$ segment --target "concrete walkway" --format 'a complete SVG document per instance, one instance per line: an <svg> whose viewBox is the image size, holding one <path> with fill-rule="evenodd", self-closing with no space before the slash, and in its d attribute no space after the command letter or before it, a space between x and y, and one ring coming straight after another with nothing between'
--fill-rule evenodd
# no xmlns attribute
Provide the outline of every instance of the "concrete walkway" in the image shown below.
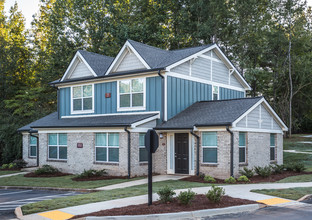
<svg viewBox="0 0 312 220"><path fill-rule="evenodd" d="M312 154L312 152L301 151L291 150L282 150L285 152L293 153L306 154Z"/></svg>
<svg viewBox="0 0 312 220"><path fill-rule="evenodd" d="M71 217L75 215L80 215L107 209L122 207L147 203L147 195L138 196L125 198L101 202L93 203L65 208L51 211L24 216L22 219L29 220L45 220L49 219L56 220L64 220ZM246 184L228 185L222 186L225 190L226 195L233 197L252 200L255 201L262 202L268 205L278 205L288 203L294 201L256 193L250 192L250 190L257 189L283 189L297 187L312 187L312 182L307 182L303 183L280 183L258 184ZM206 194L211 187L199 187L191 189L198 194ZM153 201L158 200L158 195L153 193ZM181 190L174 190L178 194L182 191L186 191L186 188Z"/></svg>
<svg viewBox="0 0 312 220"><path fill-rule="evenodd" d="M110 190L114 189L123 188L140 185L149 183L147 178L144 179L138 180L126 182L118 184L111 185L103 187L96 188L96 190ZM153 182L157 182L171 180L177 180L187 177L184 175L156 175L158 176L153 176Z"/></svg>
<svg viewBox="0 0 312 220"><path fill-rule="evenodd" d="M14 176L22 174L26 174L29 172L18 172L20 173L15 173L3 175L0 175L0 179L1 178L7 177Z"/></svg>

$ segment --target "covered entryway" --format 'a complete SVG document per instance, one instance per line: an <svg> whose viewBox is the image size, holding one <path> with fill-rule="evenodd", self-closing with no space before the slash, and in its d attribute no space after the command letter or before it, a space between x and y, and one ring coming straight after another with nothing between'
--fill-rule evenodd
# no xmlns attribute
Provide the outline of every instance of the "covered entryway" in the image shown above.
<svg viewBox="0 0 312 220"><path fill-rule="evenodd" d="M189 174L189 134L187 133L176 133L175 136L175 173L184 174Z"/></svg>

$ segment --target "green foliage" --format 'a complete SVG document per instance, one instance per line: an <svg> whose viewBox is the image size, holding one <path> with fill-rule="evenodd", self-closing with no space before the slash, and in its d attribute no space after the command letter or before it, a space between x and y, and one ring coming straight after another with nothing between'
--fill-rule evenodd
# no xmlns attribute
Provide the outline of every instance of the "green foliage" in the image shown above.
<svg viewBox="0 0 312 220"><path fill-rule="evenodd" d="M267 177L268 177L272 174L272 170L270 166L263 166L265 167L256 166L254 169L256 173L260 176L264 178Z"/></svg>
<svg viewBox="0 0 312 220"><path fill-rule="evenodd" d="M249 182L250 181L247 176L243 175L241 176L236 180L239 182Z"/></svg>
<svg viewBox="0 0 312 220"><path fill-rule="evenodd" d="M304 171L306 169L303 163L301 162L291 162L293 163L289 163L285 165L286 169L286 170L291 171L299 172L299 173Z"/></svg>
<svg viewBox="0 0 312 220"><path fill-rule="evenodd" d="M16 168L22 168L26 167L27 163L25 160L21 159L17 159L12 162L16 164Z"/></svg>
<svg viewBox="0 0 312 220"><path fill-rule="evenodd" d="M1 169L8 169L9 168L9 164L3 164L1 167Z"/></svg>
<svg viewBox="0 0 312 220"><path fill-rule="evenodd" d="M215 203L219 203L222 199L222 198L225 194L225 189L221 187L216 187L218 186L213 185L206 195L206 196L211 202Z"/></svg>
<svg viewBox="0 0 312 220"><path fill-rule="evenodd" d="M171 202L173 198L173 197L176 193L173 190L173 189L168 186L166 186L162 188L157 191L158 197L159 195L159 200L163 203Z"/></svg>
<svg viewBox="0 0 312 220"><path fill-rule="evenodd" d="M34 173L37 175L46 175L58 173L61 172L58 169L53 167L49 165L43 165L42 167L35 170Z"/></svg>
<svg viewBox="0 0 312 220"><path fill-rule="evenodd" d="M235 178L231 176L231 177L228 178L223 181L228 184L232 184L236 183L236 182Z"/></svg>
<svg viewBox="0 0 312 220"><path fill-rule="evenodd" d="M18 168L17 167L15 163L14 163L10 163L8 167L10 169Z"/></svg>
<svg viewBox="0 0 312 220"><path fill-rule="evenodd" d="M187 205L192 204L190 203L194 200L196 193L192 191L190 190L192 189L188 189L188 191L186 191L180 192L180 193L177 197L178 200L180 204Z"/></svg>
<svg viewBox="0 0 312 220"><path fill-rule="evenodd" d="M90 170L85 170L80 174L75 177L78 178L83 178L96 177L103 176L107 175L107 173L105 169L100 170L88 169Z"/></svg>
<svg viewBox="0 0 312 220"><path fill-rule="evenodd" d="M207 174L204 178L204 181L211 183L215 183L216 181L214 178L208 175Z"/></svg>
<svg viewBox="0 0 312 220"><path fill-rule="evenodd" d="M244 167L242 171L241 169L239 172L240 174L249 178L252 178L254 176L254 172L253 169L249 169L246 167Z"/></svg>
<svg viewBox="0 0 312 220"><path fill-rule="evenodd" d="M271 166L272 172L275 174L279 174L283 172L285 168L283 164L279 165L277 164L275 164Z"/></svg>

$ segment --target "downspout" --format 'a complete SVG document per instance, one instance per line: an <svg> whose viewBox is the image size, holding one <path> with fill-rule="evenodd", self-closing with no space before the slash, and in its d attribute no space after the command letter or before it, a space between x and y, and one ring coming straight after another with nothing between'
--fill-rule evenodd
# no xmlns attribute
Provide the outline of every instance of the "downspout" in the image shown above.
<svg viewBox="0 0 312 220"><path fill-rule="evenodd" d="M234 155L234 136L233 132L229 129L229 126L226 126L226 130L231 134L231 148L230 152L231 154L230 169L230 174L233 178L234 174L234 161L233 163Z"/></svg>
<svg viewBox="0 0 312 220"><path fill-rule="evenodd" d="M131 159L130 155L131 151L130 152L131 141L131 137L130 132L127 128L126 126L124 129L127 133L128 135L128 179L130 179L131 175L131 166L130 159Z"/></svg>
<svg viewBox="0 0 312 220"><path fill-rule="evenodd" d="M37 156L36 160L37 164L37 167L39 167L39 140L38 136L32 135L30 132L30 136L36 138L37 140L36 144L37 142L36 146L37 145L36 147L37 153L36 157Z"/></svg>
<svg viewBox="0 0 312 220"><path fill-rule="evenodd" d="M161 75L160 70L158 70L158 74L161 78L161 100L162 98L161 102L162 116L162 122L164 122L165 107L164 102L165 98L164 85L164 77L165 76Z"/></svg>
<svg viewBox="0 0 312 220"><path fill-rule="evenodd" d="M196 166L197 170L196 171L196 175L199 176L199 153L200 147L199 149L200 144L199 146L200 137L196 134L193 132L193 128L190 132L195 138L196 136L197 142L197 161Z"/></svg>

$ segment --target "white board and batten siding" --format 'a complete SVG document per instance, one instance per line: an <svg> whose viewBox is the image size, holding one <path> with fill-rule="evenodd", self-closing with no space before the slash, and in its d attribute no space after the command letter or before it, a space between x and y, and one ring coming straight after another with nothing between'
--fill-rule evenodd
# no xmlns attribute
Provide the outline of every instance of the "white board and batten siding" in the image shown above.
<svg viewBox="0 0 312 220"><path fill-rule="evenodd" d="M86 77L93 76L93 75L86 65L81 61L77 59L76 64L76 65L73 69L71 74L70 74L68 78L70 79Z"/></svg>
<svg viewBox="0 0 312 220"><path fill-rule="evenodd" d="M251 128L258 129L273 130L277 130L281 131L282 129L272 116L268 111L266 107L262 104L260 104L253 110L239 121L236 125L237 128L248 128L253 129Z"/></svg>
<svg viewBox="0 0 312 220"><path fill-rule="evenodd" d="M126 52L125 56L123 58L120 63L114 71L115 72L119 72L133 70L142 69L146 69L146 68L143 63L139 60L137 56L133 53Z"/></svg>

